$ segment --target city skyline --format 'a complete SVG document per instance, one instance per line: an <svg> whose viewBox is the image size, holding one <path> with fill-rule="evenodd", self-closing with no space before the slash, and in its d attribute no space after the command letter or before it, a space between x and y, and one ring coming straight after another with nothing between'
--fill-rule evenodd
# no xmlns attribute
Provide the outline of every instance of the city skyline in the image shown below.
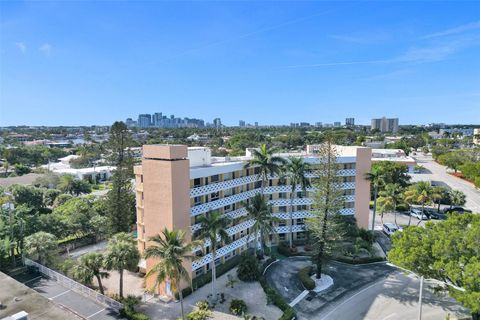
<svg viewBox="0 0 480 320"><path fill-rule="evenodd" d="M1 2L1 22L0 125L63 125L110 124L142 110L166 109L204 119L221 118L226 126L236 125L240 119L250 123L277 125L314 119L325 122L332 122L354 117L357 123L368 124L371 119L382 115L401 118L403 123L420 124L429 122L480 123L480 85L479 36L480 24L475 3L442 2L433 4L428 2L392 3L388 2L352 3L307 2L257 3L178 3L150 2L146 5L137 3L86 2ZM376 19L371 19L369 12L377 12Z"/></svg>

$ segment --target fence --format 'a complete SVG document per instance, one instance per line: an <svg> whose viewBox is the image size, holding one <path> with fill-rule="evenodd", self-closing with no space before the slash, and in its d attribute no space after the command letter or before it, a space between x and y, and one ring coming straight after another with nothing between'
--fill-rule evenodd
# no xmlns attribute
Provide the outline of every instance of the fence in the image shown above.
<svg viewBox="0 0 480 320"><path fill-rule="evenodd" d="M27 258L24 258L24 265L37 268L39 272L47 277L56 281L67 288L81 294L117 311L124 307L121 303L97 292L61 274L42 265Z"/></svg>

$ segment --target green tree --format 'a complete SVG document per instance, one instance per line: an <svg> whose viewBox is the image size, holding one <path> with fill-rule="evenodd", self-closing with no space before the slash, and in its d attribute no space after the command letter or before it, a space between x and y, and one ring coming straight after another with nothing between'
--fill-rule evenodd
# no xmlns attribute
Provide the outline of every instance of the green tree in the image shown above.
<svg viewBox="0 0 480 320"><path fill-rule="evenodd" d="M230 238L226 230L230 222L230 218L226 216L222 216L218 211L211 211L202 216L197 220L200 224L200 231L198 235L198 239L203 240L206 244L208 243L212 257L212 263L211 261L212 271L212 298L215 302L216 300L215 286L216 282L216 267L215 263L216 255L216 251L218 247L218 241L229 243Z"/></svg>
<svg viewBox="0 0 480 320"><path fill-rule="evenodd" d="M343 189L341 189L342 181L339 175L340 166L336 161L338 154L330 136L327 136L325 141L320 147L318 152L319 164L314 167L313 171L317 177L314 182L315 190L314 199L312 209L314 217L307 219L306 224L307 229L310 234L310 239L314 252L313 260L316 265L316 278L320 280L322 272L322 265L326 262L329 257L330 249L335 242L334 234L341 238L341 232L332 232L335 228L333 217L339 215L344 203Z"/></svg>
<svg viewBox="0 0 480 320"><path fill-rule="evenodd" d="M43 200L44 188L37 188L33 186L23 185L14 185L12 188L12 193L14 201L16 205L24 205L37 210L43 208Z"/></svg>
<svg viewBox="0 0 480 320"><path fill-rule="evenodd" d="M451 169L456 173L461 165L463 165L465 161L465 155L463 152L457 151L453 151L441 155L438 157L438 161L442 164Z"/></svg>
<svg viewBox="0 0 480 320"><path fill-rule="evenodd" d="M52 234L41 231L29 236L25 238L25 248L27 256L38 262L43 265L51 263L54 259L58 253L57 238Z"/></svg>
<svg viewBox="0 0 480 320"><path fill-rule="evenodd" d="M128 232L134 222L135 214L135 198L131 182L133 175L133 158L130 149L133 144L127 126L122 122L115 122L110 129L110 137L108 143L108 159L110 164L117 168L113 171L112 180L112 188L107 195L107 215L109 222L110 234L121 232Z"/></svg>
<svg viewBox="0 0 480 320"><path fill-rule="evenodd" d="M290 202L290 230L289 245L291 249L293 245L293 207L294 199L297 195L297 188L300 187L302 194L306 194L308 188L311 186L310 181L307 177L307 172L308 174L310 168L309 164L304 162L303 158L290 158L285 166L285 174L289 182L291 187Z"/></svg>
<svg viewBox="0 0 480 320"><path fill-rule="evenodd" d="M281 174L281 166L285 163L285 159L281 157L273 155L276 149L272 148L268 148L266 144L262 144L260 148L252 150L252 154L253 158L248 161L245 165L245 168L252 168L250 167L258 168L258 176L261 181L261 191L262 197L264 194L264 189L266 185L269 178L276 174Z"/></svg>
<svg viewBox="0 0 480 320"><path fill-rule="evenodd" d="M180 300L181 306L182 319L185 319L183 303L183 294L181 288L181 280L190 284L191 280L188 272L184 265L187 260L191 261L194 259L193 250L201 244L199 241L192 241L188 243L184 232L180 230L174 230L170 231L165 228L161 233L149 239L153 244L146 248L145 253L145 258L151 258L158 259L158 261L147 274L146 277L156 276L156 286L165 281L170 281L173 292L178 292Z"/></svg>
<svg viewBox="0 0 480 320"><path fill-rule="evenodd" d="M57 189L46 189L43 195L43 205L46 207L52 207L56 199L61 193L61 191Z"/></svg>
<svg viewBox="0 0 480 320"><path fill-rule="evenodd" d="M74 277L84 283L89 285L92 283L93 277L97 279L98 284L101 294L104 294L104 291L101 279L109 277L109 273L103 270L104 264L103 260L104 260L102 253L90 252L80 257L77 265L74 267L73 272Z"/></svg>
<svg viewBox="0 0 480 320"><path fill-rule="evenodd" d="M430 182L424 181L420 181L408 188L404 195L405 199L407 202L421 205L422 209L422 215L424 212L424 206L432 201L433 188ZM410 214L409 226L411 222L411 216ZM419 220L418 224L422 221Z"/></svg>
<svg viewBox="0 0 480 320"><path fill-rule="evenodd" d="M276 234L273 225L274 223L280 220L272 215L272 208L259 193L251 199L249 204L246 206L247 214L247 218L255 221L251 228L251 233L247 237L247 243L249 242L248 237L252 234L255 240L254 253L255 258L256 256L258 246L265 252L265 241L269 236L271 234Z"/></svg>
<svg viewBox="0 0 480 320"><path fill-rule="evenodd" d="M378 200L382 207L383 207L381 219L383 225L383 211L385 210L394 212L394 219L396 225L398 220L396 220L397 216L396 208L398 204L402 199L403 192L403 188L398 184L388 184L380 193L380 197Z"/></svg>
<svg viewBox="0 0 480 320"><path fill-rule="evenodd" d="M74 176L67 174L60 177L60 181L58 185L58 187L62 192L77 196L91 192L91 186L88 182L83 180L77 179Z"/></svg>
<svg viewBox="0 0 480 320"><path fill-rule="evenodd" d="M107 249L104 255L104 265L107 270L116 270L119 274L119 294L122 299L123 297L123 278L125 270L132 270L136 268L140 259L140 255L137 248L137 244L132 235L125 233L117 233L108 241Z"/></svg>
<svg viewBox="0 0 480 320"><path fill-rule="evenodd" d="M425 277L439 280L456 286L465 289L464 293L450 286L443 288L449 291L450 295L471 310L473 319L480 320L480 279L479 275L480 265L480 215L472 214L451 214L448 219L437 223L428 222L424 227L405 227L404 232L396 233L392 236L392 249L388 255L389 261Z"/></svg>
<svg viewBox="0 0 480 320"><path fill-rule="evenodd" d="M462 191L458 190L450 190L449 194L450 200L450 208L452 208L454 206L461 206L465 205L466 201L466 196Z"/></svg>

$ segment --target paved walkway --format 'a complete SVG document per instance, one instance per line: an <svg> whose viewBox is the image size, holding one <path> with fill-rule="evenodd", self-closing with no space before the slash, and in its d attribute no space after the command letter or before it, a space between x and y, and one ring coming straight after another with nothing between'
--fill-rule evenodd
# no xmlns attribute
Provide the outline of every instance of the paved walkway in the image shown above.
<svg viewBox="0 0 480 320"><path fill-rule="evenodd" d="M475 212L480 213L480 191L476 189L472 183L448 174L446 167L434 162L431 156L418 155L414 156L418 164L423 166L427 169L427 173L411 174L412 178L411 182L424 181L430 181L437 182L438 185L447 184L450 188L459 190L465 193L467 201L465 207Z"/></svg>
<svg viewBox="0 0 480 320"><path fill-rule="evenodd" d="M52 301L63 306L86 319L97 320L107 320L122 319L115 311L111 310L99 303L65 287L53 280L48 279L38 274L24 273L13 277L18 281L33 289Z"/></svg>
<svg viewBox="0 0 480 320"><path fill-rule="evenodd" d="M233 319L242 319L231 315L228 310L232 299L243 299L248 307L247 314L252 315L261 316L266 320L276 320L282 315L282 311L273 305L267 305L267 301L266 296L259 282L240 282L236 276L236 267L230 271L217 279L216 287L216 291L224 294L226 301L222 304L218 303L215 308L214 319L220 320ZM176 319L181 315L179 302L174 302L166 303L155 300L151 300L138 309L151 317L151 319L165 320ZM211 284L207 284L190 295L185 298L184 303L185 312L188 313L193 310L196 302L202 300L206 300L211 291ZM237 281L232 288L226 285L229 275L233 276Z"/></svg>

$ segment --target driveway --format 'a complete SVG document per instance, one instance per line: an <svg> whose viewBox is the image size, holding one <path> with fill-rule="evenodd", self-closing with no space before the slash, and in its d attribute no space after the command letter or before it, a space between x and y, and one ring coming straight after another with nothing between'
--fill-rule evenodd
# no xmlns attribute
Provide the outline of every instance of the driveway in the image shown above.
<svg viewBox="0 0 480 320"><path fill-rule="evenodd" d="M324 272L334 278L334 286L319 294L310 293L293 307L297 312L298 319L325 320L348 319L386 319L390 320L417 319L419 281L415 278L407 276L384 263L378 263L355 266L331 261ZM308 257L296 257L280 261L270 266L266 273L267 282L279 292L290 304L304 289L297 277L298 270L310 263ZM445 319L446 315L464 316L468 315L468 310L464 309L454 300L446 296L438 296L433 294L433 290L425 282L424 289L423 319Z"/></svg>
<svg viewBox="0 0 480 320"><path fill-rule="evenodd" d="M435 182L439 185L446 185L453 189L460 190L466 194L466 203L465 207L475 212L480 213L480 191L475 188L473 184L464 180L448 174L446 167L434 162L431 156L417 155L414 157L419 165L423 166L427 169L425 173L415 174L411 174L412 178L411 182L424 181L430 181Z"/></svg>

